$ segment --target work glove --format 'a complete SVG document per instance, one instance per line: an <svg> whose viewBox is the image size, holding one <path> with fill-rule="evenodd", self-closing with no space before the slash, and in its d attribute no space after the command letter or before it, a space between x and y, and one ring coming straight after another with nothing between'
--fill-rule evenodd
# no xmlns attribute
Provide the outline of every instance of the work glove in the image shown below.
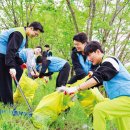
<svg viewBox="0 0 130 130"><path fill-rule="evenodd" d="M47 76L46 76L44 76L43 79L44 79L47 84L49 79Z"/></svg>
<svg viewBox="0 0 130 130"><path fill-rule="evenodd" d="M89 71L88 76L91 77L92 77L93 73L92 71Z"/></svg>
<svg viewBox="0 0 130 130"><path fill-rule="evenodd" d="M62 87L58 87L57 90L59 92L64 92L64 94L68 94L69 95L74 94L78 92L78 88L80 87L74 86L76 87L71 87L69 88L65 86L60 86Z"/></svg>
<svg viewBox="0 0 130 130"><path fill-rule="evenodd" d="M27 66L24 62L21 66L20 64L21 69L23 69L23 70L27 68Z"/></svg>
<svg viewBox="0 0 130 130"><path fill-rule="evenodd" d="M12 67L9 71L10 74L12 78L15 78L16 76L16 70L13 68Z"/></svg>

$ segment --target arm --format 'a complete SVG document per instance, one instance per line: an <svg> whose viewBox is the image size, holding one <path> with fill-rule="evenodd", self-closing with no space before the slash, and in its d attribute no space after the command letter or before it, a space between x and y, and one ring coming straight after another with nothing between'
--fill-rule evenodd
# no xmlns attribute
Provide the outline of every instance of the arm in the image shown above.
<svg viewBox="0 0 130 130"><path fill-rule="evenodd" d="M49 56L52 56L52 52L50 50L49 52Z"/></svg>
<svg viewBox="0 0 130 130"><path fill-rule="evenodd" d="M73 51L71 56L72 60L72 62L74 69L75 72L77 77L80 79L84 78L87 74L85 73L80 63L77 55L76 52Z"/></svg>
<svg viewBox="0 0 130 130"><path fill-rule="evenodd" d="M31 50L27 50L26 54L27 58L27 62L26 62L29 73L30 72L34 71L36 67L36 62L34 53L33 49L29 49Z"/></svg>
<svg viewBox="0 0 130 130"><path fill-rule="evenodd" d="M47 76L46 73L45 73L48 67L51 62L50 60L47 60L42 62L42 67L39 77L40 78L44 76Z"/></svg>
<svg viewBox="0 0 130 130"><path fill-rule="evenodd" d="M22 59L19 57L19 53L16 53L15 60L18 65L22 65L24 63Z"/></svg>
<svg viewBox="0 0 130 130"><path fill-rule="evenodd" d="M49 73L44 73L44 76L49 76L53 74L53 72L47 72Z"/></svg>
<svg viewBox="0 0 130 130"><path fill-rule="evenodd" d="M12 32L14 33L10 34L9 38L8 43L6 54L5 61L6 65L10 67L8 68L14 68L15 66L15 62L16 64L15 59L16 53L21 45L22 41L23 41L23 37L21 33L16 31L17 32Z"/></svg>
<svg viewBox="0 0 130 130"><path fill-rule="evenodd" d="M86 82L82 84L79 86L79 90L84 90L92 87L103 82L103 81L107 81L111 80L115 75L116 77L116 73L117 75L119 71L119 66L117 62L118 61L116 61L112 58L107 58L101 65L93 74L92 78L91 78Z"/></svg>
<svg viewBox="0 0 130 130"><path fill-rule="evenodd" d="M69 94L72 94L78 91L85 90L90 88L98 84L104 82L102 81L107 81L111 80L115 75L116 77L116 73L117 75L119 71L119 66L117 62L114 59L110 58L110 59L108 58L105 62L101 64L101 65L94 73L92 77L92 78L89 79L89 80L78 86L68 88L64 86L63 87L59 87L58 90L58 91L63 92L65 92Z"/></svg>

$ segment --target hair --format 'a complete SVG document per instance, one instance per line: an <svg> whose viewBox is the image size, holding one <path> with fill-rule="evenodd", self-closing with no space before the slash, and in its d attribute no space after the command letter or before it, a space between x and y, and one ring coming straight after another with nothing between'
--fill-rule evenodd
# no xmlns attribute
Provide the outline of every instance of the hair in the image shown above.
<svg viewBox="0 0 130 130"><path fill-rule="evenodd" d="M95 41L90 41L92 42L88 42L90 43L86 45L84 49L85 56L86 54L88 56L90 53L95 52L97 51L95 50L100 50L103 54L104 52L99 42Z"/></svg>
<svg viewBox="0 0 130 130"><path fill-rule="evenodd" d="M36 63L39 64L37 63L42 63L42 56L38 56L36 59Z"/></svg>
<svg viewBox="0 0 130 130"><path fill-rule="evenodd" d="M42 63L43 65L43 62L46 66L47 62L47 55L45 51L44 53L43 51L42 56L38 56L36 60L37 65L38 63Z"/></svg>
<svg viewBox="0 0 130 130"><path fill-rule="evenodd" d="M43 47L49 48L51 47L47 44Z"/></svg>
<svg viewBox="0 0 130 130"><path fill-rule="evenodd" d="M41 46L37 46L34 48L40 48L41 50L41 55L43 51L43 50Z"/></svg>
<svg viewBox="0 0 130 130"><path fill-rule="evenodd" d="M87 43L88 43L88 38L86 34L87 33L82 32L77 34L75 36L74 34L73 41L75 40L82 43L82 44Z"/></svg>
<svg viewBox="0 0 130 130"><path fill-rule="evenodd" d="M41 24L42 23L37 22L33 22L27 27L33 27L35 31L36 30L41 30L39 31L43 33L44 32L43 27Z"/></svg>

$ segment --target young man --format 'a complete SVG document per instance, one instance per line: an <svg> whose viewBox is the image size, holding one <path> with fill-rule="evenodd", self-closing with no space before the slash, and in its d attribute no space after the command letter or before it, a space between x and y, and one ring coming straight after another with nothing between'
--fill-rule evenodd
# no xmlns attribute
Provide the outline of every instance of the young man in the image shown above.
<svg viewBox="0 0 130 130"><path fill-rule="evenodd" d="M44 51L45 49L44 53L46 53L47 57L53 56L52 55L52 50L51 52L50 47L47 43L44 47ZM52 80L52 76L50 74L49 79Z"/></svg>
<svg viewBox="0 0 130 130"><path fill-rule="evenodd" d="M8 104L13 104L13 100L12 83L12 77L13 79L16 75L16 71L15 67L16 65L16 61L15 57L16 53L22 50L25 46L27 39L27 37L34 38L32 37L36 37L41 33L39 32L43 32L43 28L41 24L38 22L33 22L27 27L20 27L12 28L8 30L3 31L0 35L0 100L5 104L10 103Z"/></svg>
<svg viewBox="0 0 130 130"><path fill-rule="evenodd" d="M47 57L52 56L52 51L51 53L50 47L47 43L44 47Z"/></svg>
<svg viewBox="0 0 130 130"><path fill-rule="evenodd" d="M99 103L95 106L93 113L94 121L94 130L105 130L106 128L106 119L108 119L115 118L117 121L119 130L129 130L130 128L130 122L129 124L130 118L130 75L123 65L122 64L117 58L113 57L105 57L102 49L99 43L95 41L93 41L85 47L85 53L88 57L88 60L92 62L93 65L97 65L98 64L99 66L90 79L84 83L77 87L78 86L71 88L63 87L59 88L59 91L65 91L68 93L73 93L87 89L88 89L102 82L103 82L103 84L110 100Z"/></svg>
<svg viewBox="0 0 130 130"><path fill-rule="evenodd" d="M43 52L42 58L40 62L39 63L39 64L42 63L42 67L39 75L39 78L42 78L44 76L49 76L53 74L55 72L59 72L59 73L56 80L56 87L61 87L62 85L66 85L66 84L68 80L69 75L70 67L69 63L65 60L61 58L57 57L52 57L54 56L48 57L47 57L45 52ZM46 74L46 70L48 69L48 71Z"/></svg>
<svg viewBox="0 0 130 130"><path fill-rule="evenodd" d="M74 49L73 47L71 57L73 66L75 73L75 75L69 80L68 84L72 84L76 82L78 80L82 79L86 76L88 75L89 71L92 71L90 70L94 69L94 67L91 63L90 60L89 62L85 54L84 53L84 49L85 47L88 43L88 39L86 33L81 32L81 33L76 34L73 38L74 45Z"/></svg>
<svg viewBox="0 0 130 130"><path fill-rule="evenodd" d="M28 76L31 78L33 78L38 75L37 71L36 70L36 60L37 56L42 55L42 47L40 46L35 47L34 49L30 48L22 49L19 53L18 52L16 56L17 58L21 58L21 61L19 62L24 63L27 65L28 72ZM17 69L16 69L18 73L16 75L18 82L21 76L22 76L23 70L19 65L17 65Z"/></svg>

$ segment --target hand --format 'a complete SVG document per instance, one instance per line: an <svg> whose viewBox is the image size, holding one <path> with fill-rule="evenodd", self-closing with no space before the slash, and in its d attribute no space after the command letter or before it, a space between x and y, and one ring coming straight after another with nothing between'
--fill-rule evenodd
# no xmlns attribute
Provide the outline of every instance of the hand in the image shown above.
<svg viewBox="0 0 130 130"><path fill-rule="evenodd" d="M15 78L16 76L16 70L13 68L11 68L9 72L12 78Z"/></svg>
<svg viewBox="0 0 130 130"><path fill-rule="evenodd" d="M24 62L21 66L20 64L21 69L23 69L23 70L27 68L27 66Z"/></svg>
<svg viewBox="0 0 130 130"><path fill-rule="evenodd" d="M33 76L34 78L35 74L34 71L32 71L30 72L31 76Z"/></svg>
<svg viewBox="0 0 130 130"><path fill-rule="evenodd" d="M38 72L33 70L33 71L30 72L31 76L36 79L37 78L39 77L39 73Z"/></svg>
<svg viewBox="0 0 130 130"><path fill-rule="evenodd" d="M88 75L90 78L93 74L93 72L91 71L89 71Z"/></svg>
<svg viewBox="0 0 130 130"><path fill-rule="evenodd" d="M49 80L49 78L47 76L44 76L43 79L44 79L47 84Z"/></svg>
<svg viewBox="0 0 130 130"><path fill-rule="evenodd" d="M69 87L61 86L63 87L58 87L57 90L59 92L64 92L66 94L70 94L68 95L74 94L78 92L78 87L77 86L68 88Z"/></svg>
<svg viewBox="0 0 130 130"><path fill-rule="evenodd" d="M34 79L35 78L38 78L39 77L39 73L37 71L34 76L33 74Z"/></svg>

